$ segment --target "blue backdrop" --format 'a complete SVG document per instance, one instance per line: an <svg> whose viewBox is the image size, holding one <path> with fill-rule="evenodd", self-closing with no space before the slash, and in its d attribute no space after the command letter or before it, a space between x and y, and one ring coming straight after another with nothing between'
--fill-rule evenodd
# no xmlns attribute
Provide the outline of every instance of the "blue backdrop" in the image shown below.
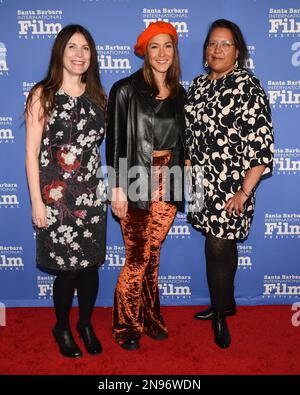
<svg viewBox="0 0 300 395"><path fill-rule="evenodd" d="M202 72L202 45L209 23L218 18L227 18L237 23L244 33L249 49L248 66L261 81L269 97L273 116L276 142L275 165L273 177L264 180L258 189L256 211L249 238L243 243L238 243L239 267L236 278L236 291L237 303L251 305L259 304L292 303L300 298L299 250L300 227L299 194L300 148L299 141L300 68L300 0L226 0L164 0L160 1L150 0L0 0L0 246L0 301L7 306L51 306L53 277L36 269L34 232L31 223L31 210L25 174L25 133L23 114L25 99L32 86L45 75L54 38L62 27L71 23L80 23L90 30L96 42L102 81L107 93L114 81L134 73L141 65L141 60L132 53L136 37L150 22L160 19L172 22L178 31L182 70L182 83L187 89L193 78ZM207 304L209 300L205 276L204 237L187 225L184 214L178 214L162 249L159 282L162 305ZM107 260L100 270L101 279L97 305L112 306L114 286L125 257L120 227L109 214L108 229ZM100 151L104 153L104 143Z"/></svg>

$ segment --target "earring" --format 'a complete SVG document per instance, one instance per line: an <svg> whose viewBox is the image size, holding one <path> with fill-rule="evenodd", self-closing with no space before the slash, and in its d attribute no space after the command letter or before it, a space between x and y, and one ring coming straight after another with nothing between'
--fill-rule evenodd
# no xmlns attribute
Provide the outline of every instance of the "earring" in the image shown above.
<svg viewBox="0 0 300 395"><path fill-rule="evenodd" d="M238 69L239 66L237 58L234 65L234 68L235 70Z"/></svg>
<svg viewBox="0 0 300 395"><path fill-rule="evenodd" d="M206 60L204 66L206 69L208 66L208 62Z"/></svg>

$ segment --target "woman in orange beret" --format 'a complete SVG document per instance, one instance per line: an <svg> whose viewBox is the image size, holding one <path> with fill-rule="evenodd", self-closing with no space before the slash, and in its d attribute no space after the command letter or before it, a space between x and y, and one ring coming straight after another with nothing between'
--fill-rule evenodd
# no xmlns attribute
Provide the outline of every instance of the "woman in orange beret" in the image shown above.
<svg viewBox="0 0 300 395"><path fill-rule="evenodd" d="M186 94L179 82L180 68L177 44L178 38L175 28L169 23L159 21L151 24L139 35L135 48L135 53L144 58L143 67L131 76L115 83L110 91L108 107L108 121L106 139L106 160L110 170L111 204L113 213L119 218L125 243L126 260L116 286L113 313L113 334L116 341L126 350L139 349L139 338L144 333L156 340L166 339L168 335L166 326L161 314L158 287L158 271L161 246L172 224L178 209L183 211L183 189L182 177L185 157L183 144L184 122L183 108ZM169 171L175 169L179 175L169 179Z"/></svg>

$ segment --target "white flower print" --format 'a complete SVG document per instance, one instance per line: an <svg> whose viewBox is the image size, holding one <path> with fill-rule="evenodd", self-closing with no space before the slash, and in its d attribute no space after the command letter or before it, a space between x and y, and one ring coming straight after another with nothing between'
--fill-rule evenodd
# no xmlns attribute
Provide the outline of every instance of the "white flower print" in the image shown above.
<svg viewBox="0 0 300 395"><path fill-rule="evenodd" d="M71 266L75 266L78 261L78 258L75 256L73 256L69 258Z"/></svg>
<svg viewBox="0 0 300 395"><path fill-rule="evenodd" d="M58 214L59 213L57 209L53 209L49 206L46 206L47 216L47 222L49 227L57 222L57 217L56 217Z"/></svg>
<svg viewBox="0 0 300 395"><path fill-rule="evenodd" d="M87 121L86 119L82 119L77 125L77 129L81 131L81 129L82 131L85 125L86 125Z"/></svg>
<svg viewBox="0 0 300 395"><path fill-rule="evenodd" d="M98 223L100 219L100 217L99 216L95 216L91 218L91 223Z"/></svg>
<svg viewBox="0 0 300 395"><path fill-rule="evenodd" d="M80 263L80 266L85 267L87 267L89 264L90 263L86 260L82 260Z"/></svg>
<svg viewBox="0 0 300 395"><path fill-rule="evenodd" d="M83 225L83 222L79 217L76 221L76 225L79 226Z"/></svg>
<svg viewBox="0 0 300 395"><path fill-rule="evenodd" d="M73 242L70 246L71 246L72 249L76 251L79 250L80 247L78 243Z"/></svg>
<svg viewBox="0 0 300 395"><path fill-rule="evenodd" d="M60 113L59 116L61 119L69 120L70 119L70 115L65 111L64 111Z"/></svg>
<svg viewBox="0 0 300 395"><path fill-rule="evenodd" d="M54 258L56 259L58 265L63 266L65 263L62 257L58 256Z"/></svg>
<svg viewBox="0 0 300 395"><path fill-rule="evenodd" d="M43 141L44 146L45 145L49 145L49 138L44 138Z"/></svg>
<svg viewBox="0 0 300 395"><path fill-rule="evenodd" d="M83 234L85 238L88 238L92 236L92 233L87 230L85 230L85 232Z"/></svg>

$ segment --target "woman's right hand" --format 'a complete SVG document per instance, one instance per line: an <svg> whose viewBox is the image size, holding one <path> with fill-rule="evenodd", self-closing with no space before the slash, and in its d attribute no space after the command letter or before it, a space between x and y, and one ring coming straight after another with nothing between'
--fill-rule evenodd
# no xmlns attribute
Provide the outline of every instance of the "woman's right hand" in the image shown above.
<svg viewBox="0 0 300 395"><path fill-rule="evenodd" d="M112 188L112 198L111 202L112 210L115 215L121 219L125 218L127 214L128 209L128 205L127 198L123 191L124 190L120 187L116 188Z"/></svg>
<svg viewBox="0 0 300 395"><path fill-rule="evenodd" d="M32 203L32 219L35 225L39 228L41 228L48 227L47 218L47 212L45 204L41 201L42 202L38 202Z"/></svg>

